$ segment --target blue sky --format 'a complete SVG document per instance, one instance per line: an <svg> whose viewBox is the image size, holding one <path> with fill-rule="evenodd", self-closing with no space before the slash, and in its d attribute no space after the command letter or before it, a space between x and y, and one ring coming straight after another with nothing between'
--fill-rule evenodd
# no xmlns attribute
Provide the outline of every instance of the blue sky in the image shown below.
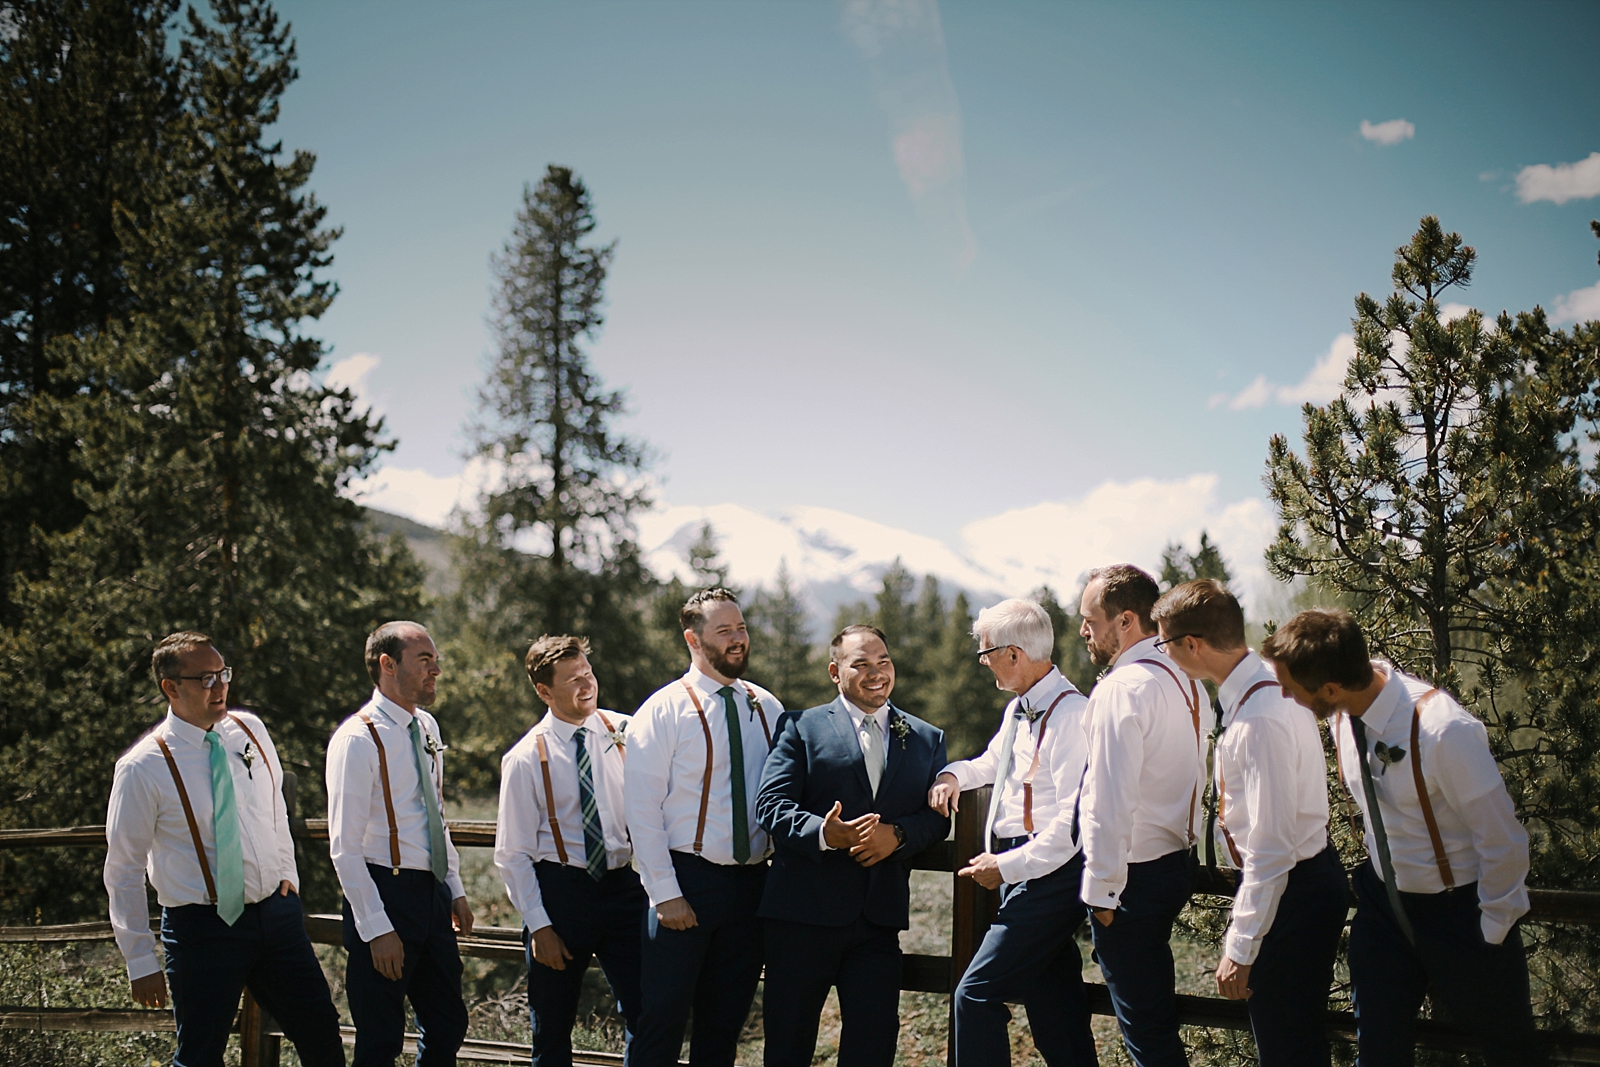
<svg viewBox="0 0 1600 1067"><path fill-rule="evenodd" d="M301 78L288 94L277 134L320 157L312 186L345 231L332 272L343 293L315 330L353 373L399 442L388 470L420 495L461 473L464 424L488 355L489 255L506 240L523 187L553 162L571 166L588 182L605 237L619 239L605 332L591 351L600 374L631 397L626 428L658 449L662 497L674 506L825 507L955 544L970 525L1014 510L1084 501L1111 483L1209 484L1213 510L1257 499L1268 436L1298 430L1297 390L1348 329L1356 292L1387 292L1392 253L1431 212L1480 251L1470 303L1491 312L1565 303L1600 318L1600 271L1587 221L1600 214L1600 161L1516 181L1528 166L1581 164L1600 149L1600 5L1305 4L709 3L280 3L299 43Z"/></svg>

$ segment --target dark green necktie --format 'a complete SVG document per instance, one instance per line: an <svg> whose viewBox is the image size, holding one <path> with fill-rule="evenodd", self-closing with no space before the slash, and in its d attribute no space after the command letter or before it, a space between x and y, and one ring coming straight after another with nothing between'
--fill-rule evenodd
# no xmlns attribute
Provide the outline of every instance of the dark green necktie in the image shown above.
<svg viewBox="0 0 1600 1067"><path fill-rule="evenodd" d="M736 863L745 864L750 860L750 847L742 735L734 689L728 685L718 690L723 699L727 726L731 783L733 855Z"/></svg>
<svg viewBox="0 0 1600 1067"><path fill-rule="evenodd" d="M1368 806L1368 815L1376 843L1387 894L1397 923L1409 942L1415 946L1415 936L1403 907L1398 888L1386 832L1379 808L1370 766L1365 725L1359 716L1349 715L1349 719L1358 751L1361 779Z"/></svg>

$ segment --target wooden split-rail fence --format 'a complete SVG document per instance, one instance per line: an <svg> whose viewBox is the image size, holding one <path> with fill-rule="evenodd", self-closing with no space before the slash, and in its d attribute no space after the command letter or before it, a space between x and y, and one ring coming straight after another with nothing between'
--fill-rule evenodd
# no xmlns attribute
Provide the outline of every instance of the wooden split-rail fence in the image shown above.
<svg viewBox="0 0 1600 1067"><path fill-rule="evenodd" d="M952 837L914 856L912 869L951 873L953 880L950 955L907 954L904 958L902 989L950 995L994 918L999 894L953 874L983 849L982 815L987 809L989 788L963 793ZM176 1030L170 1010L86 1008L34 1008L0 1005L0 1027L38 1030L156 1032ZM1531 911L1524 921L1545 924L1600 925L1600 892L1530 888ZM246 992L234 1026L241 1039L242 1067L277 1067L283 1034ZM105 847L104 826L0 831L0 848ZM1203 996L1179 995L1180 1021L1191 1026L1248 1031L1246 1003ZM114 940L109 921L58 926L0 927L0 943L52 944ZM462 956L518 961L525 959L520 928L476 926L472 936L459 939ZM1557 1063L1600 1064L1600 1034L1550 1030L1550 1054ZM1448 1021L1419 1020L1417 1046L1448 1051L1475 1051L1476 1041ZM531 1058L529 1045L469 1039L457 1055L461 1060L523 1064ZM327 841L327 822L296 817L296 776L285 773L284 793L296 839ZM493 847L495 825L486 821L449 820L452 839L458 847ZM310 913L305 923L314 944L342 945L341 916ZM1196 895L1232 897L1233 878L1201 868ZM1353 1042L1356 1030L1352 1012L1327 1010L1325 1024L1332 1038ZM1113 1015L1109 993L1103 985L1089 984L1090 1004L1096 1015ZM574 1050L574 1062L619 1067L620 1054ZM414 1055L416 1034L407 1034L405 1051ZM354 1043L354 1028L343 1027L346 1044Z"/></svg>

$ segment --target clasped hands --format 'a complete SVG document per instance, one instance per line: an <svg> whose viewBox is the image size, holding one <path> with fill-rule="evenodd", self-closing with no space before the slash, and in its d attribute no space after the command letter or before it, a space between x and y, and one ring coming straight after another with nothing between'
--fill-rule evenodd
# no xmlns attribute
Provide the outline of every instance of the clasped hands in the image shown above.
<svg viewBox="0 0 1600 1067"><path fill-rule="evenodd" d="M871 812L852 820L842 820L842 804L838 800L824 817L823 835L828 847L838 850L847 850L853 859L864 867L871 867L894 853L899 846L899 839L891 824L883 823L879 814Z"/></svg>

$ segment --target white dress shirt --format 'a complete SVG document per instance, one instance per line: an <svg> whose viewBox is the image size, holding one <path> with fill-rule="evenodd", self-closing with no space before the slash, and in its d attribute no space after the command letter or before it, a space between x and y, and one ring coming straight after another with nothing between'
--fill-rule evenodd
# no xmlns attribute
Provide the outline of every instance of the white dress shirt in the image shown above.
<svg viewBox="0 0 1600 1067"><path fill-rule="evenodd" d="M107 854L104 871L111 923L131 981L160 971L150 926L145 885L146 873L163 907L210 903L179 793L156 737L164 738L180 771L213 877L217 871L210 753L203 730L177 717L170 709L166 718L131 747L116 763L107 816ZM239 819L245 902L256 903L277 891L283 880L299 886L294 850L281 790L283 768L262 720L247 711L232 712L250 728L264 751L257 752L243 728L226 717L215 728L227 754ZM245 763L246 745L250 745L251 763Z"/></svg>
<svg viewBox="0 0 1600 1067"><path fill-rule="evenodd" d="M1221 818L1242 858L1242 873L1223 947L1226 955L1238 964L1254 965L1263 939L1271 927L1290 872L1297 863L1318 856L1327 846L1328 799L1326 757L1314 715L1284 695L1272 670L1253 652L1248 653L1217 690L1224 711L1223 732L1216 749L1215 768L1221 787ZM1220 825L1215 833L1218 856L1232 865L1232 858ZM1241 706L1251 688L1264 681L1268 686L1258 690Z"/></svg>
<svg viewBox="0 0 1600 1067"><path fill-rule="evenodd" d="M1194 700L1189 678L1157 649L1151 636L1124 649L1107 675L1096 685L1088 707L1088 770L1083 789L1080 820L1085 861L1082 900L1093 909L1116 909L1126 884L1128 864L1150 861L1189 847L1202 814L1196 793L1205 776L1205 743L1197 734L1189 701ZM1134 662L1142 659L1166 662L1178 681L1161 668Z"/></svg>
<svg viewBox="0 0 1600 1067"><path fill-rule="evenodd" d="M326 761L330 854L346 898L350 901L359 937L366 942L393 930L367 864L391 869L390 833L377 751L370 732L358 713L342 722L329 742ZM401 868L431 871L429 836L425 804L409 728L413 715L375 690L362 710L372 721L384 747L398 835ZM464 896L457 853L446 826L447 879L452 899ZM442 755L428 760L429 787L442 802ZM415 716L422 730L437 744L439 737L437 722L427 711L419 709Z"/></svg>
<svg viewBox="0 0 1600 1067"><path fill-rule="evenodd" d="M955 776L962 791L993 784L1000 760L1005 718L1015 715L1024 704L1042 714L1034 723L1018 722L1013 741L1011 765L1004 783L995 826L995 836L1010 838L1026 836L1023 783L1034 758L1042 715L1063 693L1067 694L1051 713L1033 786L1033 839L1021 847L1007 851L998 857L1002 880L1009 885L1050 874L1072 859L1079 852L1079 842L1073 837L1072 823L1087 760L1085 714L1090 702L1054 667L1026 693L1007 704L1000 729L980 756L950 764L943 770Z"/></svg>
<svg viewBox="0 0 1600 1067"><path fill-rule="evenodd" d="M877 732L878 756L881 771L886 767L888 733L889 707L888 703L874 712L867 712L857 707L841 693L840 698L851 718L854 734L865 758L864 736L865 732L865 724L869 718L875 723ZM824 851L831 850L832 846L827 843L825 834L826 818L819 828L818 833L819 848Z"/></svg>
<svg viewBox="0 0 1600 1067"><path fill-rule="evenodd" d="M629 731L628 771L625 783L627 822L640 874L652 906L682 897L669 852L693 853L705 768L705 734L690 696L678 679L653 694L634 716ZM692 667L686 679L696 689L712 739L711 788L706 810L702 858L717 864L732 865L732 800L727 723L720 684ZM746 804L751 863L763 863L769 850L767 833L758 824L755 807L762 769L770 747L759 715L750 706L743 682L734 682L734 690L743 749ZM762 705L768 729L775 729L784 709L775 696L758 686L751 686Z"/></svg>
<svg viewBox="0 0 1600 1067"><path fill-rule="evenodd" d="M503 757L494 858L512 903L531 932L551 925L533 865L543 861L561 863L546 808L546 796L537 739L543 736L548 754L550 781L568 865L583 870L587 867L574 737L581 729L590 759L593 789L605 843L608 870L627 867L633 857L626 826L624 799L625 744L616 744L601 718L603 714L624 737L629 717L608 710L589 715L582 725L570 724L549 711Z"/></svg>
<svg viewBox="0 0 1600 1067"><path fill-rule="evenodd" d="M1499 944L1529 906L1525 882L1529 867L1528 841L1488 745L1486 727L1442 690L1421 705L1419 744L1422 770L1448 864L1458 886L1477 882L1483 936L1490 944ZM1431 894L1445 889L1416 790L1411 751L1412 710L1432 686L1377 660L1373 667L1387 676L1387 683L1362 718L1370 747L1380 742L1405 749L1407 755L1390 766L1371 756L1372 778L1391 853L1397 885L1401 892ZM1340 713L1330 722L1340 752L1345 784L1365 814L1367 805L1353 732L1347 715ZM1372 869L1382 876L1370 814L1364 836Z"/></svg>

